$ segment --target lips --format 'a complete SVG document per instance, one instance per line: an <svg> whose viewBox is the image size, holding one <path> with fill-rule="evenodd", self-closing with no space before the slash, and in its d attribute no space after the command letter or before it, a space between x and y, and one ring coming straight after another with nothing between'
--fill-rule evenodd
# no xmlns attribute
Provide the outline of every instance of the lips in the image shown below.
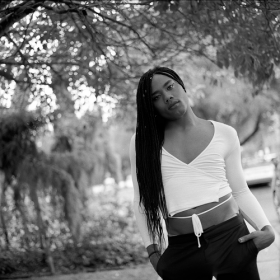
<svg viewBox="0 0 280 280"><path fill-rule="evenodd" d="M175 101L171 103L168 107L169 110L173 108L173 106L177 104L178 102L179 104L179 101Z"/></svg>

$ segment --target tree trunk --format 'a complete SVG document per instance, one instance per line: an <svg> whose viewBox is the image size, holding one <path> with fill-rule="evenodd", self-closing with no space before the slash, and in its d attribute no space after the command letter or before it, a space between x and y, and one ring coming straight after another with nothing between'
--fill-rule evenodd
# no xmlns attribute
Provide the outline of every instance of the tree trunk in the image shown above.
<svg viewBox="0 0 280 280"><path fill-rule="evenodd" d="M64 81L58 76L57 75L53 75L53 82L52 86L53 92L55 95L57 99L57 103L59 107L60 111L60 112L64 117L71 116L75 116L75 106L74 108L75 103L71 94L67 88L65 81Z"/></svg>
<svg viewBox="0 0 280 280"><path fill-rule="evenodd" d="M36 189L34 186L30 186L31 196L32 199L34 203L35 209L37 216L37 224L39 228L39 231L41 242L43 246L45 256L44 256L47 263L52 274L55 274L55 271L53 259L51 255L50 246L48 238L46 232L46 227L42 218L41 214L41 210L37 193Z"/></svg>
<svg viewBox="0 0 280 280"><path fill-rule="evenodd" d="M5 180L5 176L4 172L0 171L0 210L2 206L2 195L4 195L4 188Z"/></svg>
<svg viewBox="0 0 280 280"><path fill-rule="evenodd" d="M3 207L5 199L5 175L4 173L0 171L0 213L1 223L5 239L6 245L6 250L9 250L10 246L9 237L6 225L4 214L2 208L3 210Z"/></svg>
<svg viewBox="0 0 280 280"><path fill-rule="evenodd" d="M250 119L242 126L242 129L241 134L246 136L243 136L241 141L240 142L241 145L243 145L247 142L259 131L262 118L262 112L259 112L255 119L254 120L254 124L252 124L252 118L248 118ZM249 134L248 132L249 130Z"/></svg>
<svg viewBox="0 0 280 280"><path fill-rule="evenodd" d="M1 218L1 223L5 239L6 245L6 250L9 250L10 246L8 231L7 230L5 221L2 209L0 212Z"/></svg>
<svg viewBox="0 0 280 280"><path fill-rule="evenodd" d="M72 178L68 173L60 171L60 176L64 176L61 178L62 186L61 184L62 195L64 199L64 208L65 216L69 226L70 231L71 231L74 244L77 245L81 238L81 204L80 195L79 191L75 188L74 184L74 180Z"/></svg>
<svg viewBox="0 0 280 280"><path fill-rule="evenodd" d="M28 222L28 220L25 214L25 207L22 196L20 192L20 191L22 188L18 185L16 185L14 189L14 199L16 208L19 212L21 216L24 230L24 241L26 246L29 251L30 249L30 233L27 226Z"/></svg>

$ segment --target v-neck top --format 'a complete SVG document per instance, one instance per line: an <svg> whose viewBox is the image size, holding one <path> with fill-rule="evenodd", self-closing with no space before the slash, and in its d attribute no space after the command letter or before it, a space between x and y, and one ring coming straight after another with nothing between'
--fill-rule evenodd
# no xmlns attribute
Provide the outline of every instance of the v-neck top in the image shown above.
<svg viewBox="0 0 280 280"><path fill-rule="evenodd" d="M193 162L203 154L211 144L213 141L215 137L216 131L215 125L214 121L210 120L207 121L211 122L214 128L214 133L210 141L206 147L190 162L188 163L186 163L182 161L176 157L174 156L170 153L163 147L162 148L162 152L168 155L169 155L175 159L181 162L182 162L182 164L190 165ZM186 145L188 144L186 143L185 143Z"/></svg>
<svg viewBox="0 0 280 280"><path fill-rule="evenodd" d="M243 215L250 224L256 229L261 229L266 225L270 225L269 221L266 216L259 203L248 187L244 175L241 163L241 153L240 144L236 130L231 126L215 121L211 121L215 128L213 138L204 150L193 160L188 164L183 162L163 149L161 156L161 165L162 177L168 215L172 216L179 212L208 203L214 202L218 202L219 198L231 192ZM140 200L140 192L136 172L135 134L131 138L130 149L131 170L134 192L134 211L138 228L145 246L147 247L154 242L148 229L146 213ZM165 237L167 242L167 234L165 229L164 231ZM164 223L162 218L162 224L164 230Z"/></svg>
<svg viewBox="0 0 280 280"><path fill-rule="evenodd" d="M236 137L233 137L234 133L234 129L224 124L213 121L211 121L214 126L214 134L211 140L204 150L189 163L187 164L177 158L168 152L166 149L162 148L161 169L162 173L162 177L167 207L169 211L169 216L172 216L179 212L193 208L206 203L214 202L218 202L219 198L231 192L230 186L226 177L225 160L226 157L239 142L236 141Z"/></svg>

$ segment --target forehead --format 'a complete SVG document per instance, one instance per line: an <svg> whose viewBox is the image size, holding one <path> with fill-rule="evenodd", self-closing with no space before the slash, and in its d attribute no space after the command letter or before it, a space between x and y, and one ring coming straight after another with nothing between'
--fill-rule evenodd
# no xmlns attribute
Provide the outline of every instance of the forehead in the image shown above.
<svg viewBox="0 0 280 280"><path fill-rule="evenodd" d="M151 84L151 87L153 92L161 89L167 81L173 80L172 78L165 75L159 74L155 74L153 77Z"/></svg>

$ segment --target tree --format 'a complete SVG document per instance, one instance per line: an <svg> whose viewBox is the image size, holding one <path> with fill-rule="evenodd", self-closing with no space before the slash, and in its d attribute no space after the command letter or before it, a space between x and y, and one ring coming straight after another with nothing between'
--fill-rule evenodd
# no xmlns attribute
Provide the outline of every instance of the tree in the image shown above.
<svg viewBox="0 0 280 280"><path fill-rule="evenodd" d="M78 102L84 94L85 87L92 95L108 94L125 98L127 94L119 93L120 84L129 79L138 79L140 74L152 61L156 64L172 64L172 59L182 52L206 57L221 67L233 67L237 75L249 77L258 90L273 77L274 67L279 65L279 15L280 5L278 1L266 0L224 1L201 1L196 0L186 1L154 1L150 0L134 1L67 1L35 1L2 1L0 8L0 33L2 45L1 50L3 54L0 64L0 74L5 88L17 83L25 88L30 87L34 95L41 95L43 105L49 104L51 99L43 95L42 86L49 86L57 97L57 102L62 106L64 102Z"/></svg>
<svg viewBox="0 0 280 280"><path fill-rule="evenodd" d="M14 190L14 197L16 209L20 212L22 219L23 227L25 231L26 241L27 246L29 247L29 231L27 225L27 219L25 213L23 198L25 191L24 184L27 184L30 191L31 200L34 202L34 206L37 218L37 224L39 228L39 235L42 249L45 253L45 257L52 273L55 273L54 269L52 257L50 253L50 248L47 237L45 224L42 218L41 209L38 197L38 187L40 178L38 176L38 159L40 158L35 143L35 134L39 127L44 124L43 120L39 117L34 116L31 114L20 113L22 114L10 114L1 116L0 147L1 147L0 158L0 165L1 173L3 172L1 188L1 202L4 197L8 186L12 186ZM1 204L1 223L3 226L6 242L6 246L9 247L10 243L5 220L2 209L5 206Z"/></svg>
<svg viewBox="0 0 280 280"><path fill-rule="evenodd" d="M50 247L49 231L54 227L49 221L55 219L61 228L66 223L73 241L77 244L81 236L81 222L84 218L82 209L87 187L102 182L107 171L120 180L120 163L108 140L108 134L99 114L87 113L79 120L75 114L89 99L96 103L113 102L116 118L127 112L135 122L135 90L140 75L149 68L159 64L175 68L187 83L187 91L193 94L194 110L206 119L216 119L234 125L240 133L242 143L248 141L258 130L262 122L269 122L269 113L277 108L279 101L279 82L274 74L279 66L279 1L265 0L222 1L190 0L159 1L147 0L84 1L68 0L29 0L13 1L0 1L0 83L0 104L4 109L0 119L0 215L6 247L10 246L7 206L7 189L12 190L12 199L24 233L23 247L28 248L31 234L28 225L34 223L38 228L38 241L51 270L54 271ZM54 144L50 153L39 150L35 143L38 129L48 121L54 126ZM41 110L36 118L28 112L30 104L36 101ZM26 212L27 208L32 209L31 219ZM253 129L244 131L249 122ZM31 199L26 206L26 198ZM124 151L123 158L128 158Z"/></svg>
<svg viewBox="0 0 280 280"><path fill-rule="evenodd" d="M125 23L125 19L130 12L135 14L136 10L133 6L126 8L123 13L122 8L125 4L120 5L115 3L95 1L83 2L77 1L23 1L3 1L2 6L2 17L0 34L3 45L1 51L4 55L0 62L2 67L0 72L7 85L12 81L22 85L25 89L29 87L35 95L42 94L42 86L49 86L57 97L58 105L80 98L80 92L86 88L93 94L97 96L108 91L108 79L112 84L121 77L121 73L128 75L128 56L124 49L129 48L141 49L141 45L130 47L137 39L145 46L145 41L131 23ZM42 98L46 106L50 100Z"/></svg>

